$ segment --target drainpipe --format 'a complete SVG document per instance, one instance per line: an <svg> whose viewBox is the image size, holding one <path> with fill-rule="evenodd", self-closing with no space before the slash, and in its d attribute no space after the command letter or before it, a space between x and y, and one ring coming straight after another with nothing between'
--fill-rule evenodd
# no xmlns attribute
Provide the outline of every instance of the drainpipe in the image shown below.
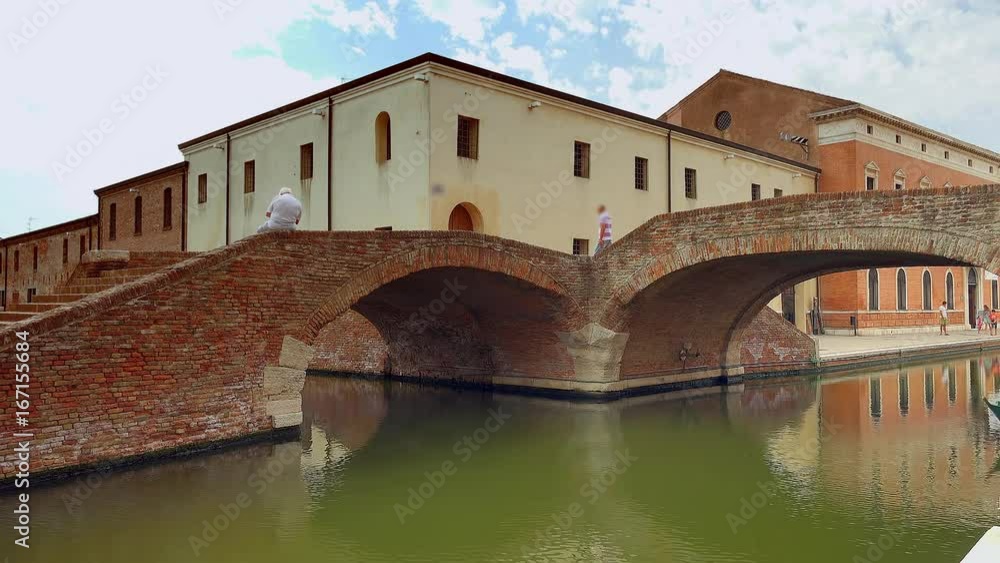
<svg viewBox="0 0 1000 563"><path fill-rule="evenodd" d="M231 208L230 197L230 134L226 133L226 168L225 172L226 196L226 209L225 232L225 243L227 247L230 243L230 206Z"/></svg>
<svg viewBox="0 0 1000 563"><path fill-rule="evenodd" d="M181 200L182 204L181 227L181 252L187 251L187 233L188 211L187 200L188 202L188 180L189 166L185 166L182 178L182 185Z"/></svg>
<svg viewBox="0 0 1000 563"><path fill-rule="evenodd" d="M668 130L667 141L667 213L672 213L672 142L671 144L672 136L672 130Z"/></svg>
<svg viewBox="0 0 1000 563"><path fill-rule="evenodd" d="M327 158L328 162L327 171L327 178L328 200L327 204L328 218L328 231L332 231L332 174L333 152L333 99L331 96L328 100L328 105L327 118L328 122L327 139L328 143Z"/></svg>
<svg viewBox="0 0 1000 563"><path fill-rule="evenodd" d="M8 277L9 263L8 258L9 250L9 246L5 244L4 247L3 268L4 274L4 293L5 299L4 304L4 310L6 310L6 302L9 296L8 289Z"/></svg>

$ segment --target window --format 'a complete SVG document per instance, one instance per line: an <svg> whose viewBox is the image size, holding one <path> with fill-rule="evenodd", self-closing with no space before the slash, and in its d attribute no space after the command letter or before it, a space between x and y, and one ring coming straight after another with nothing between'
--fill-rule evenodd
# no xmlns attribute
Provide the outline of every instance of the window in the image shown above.
<svg viewBox="0 0 1000 563"><path fill-rule="evenodd" d="M208 179L207 174L200 174L198 177L198 204L206 203L208 194L207 195Z"/></svg>
<svg viewBox="0 0 1000 563"><path fill-rule="evenodd" d="M874 134L874 129L872 125L867 125L866 128L867 134L872 135Z"/></svg>
<svg viewBox="0 0 1000 563"><path fill-rule="evenodd" d="M968 165L969 167L973 167L974 166L973 161L972 159L968 159Z"/></svg>
<svg viewBox="0 0 1000 563"><path fill-rule="evenodd" d="M895 136L895 140L896 144L901 144L902 140L902 139L901 135L897 134Z"/></svg>
<svg viewBox="0 0 1000 563"><path fill-rule="evenodd" d="M877 164L873 160L865 166L865 174L866 182L865 187L867 191L878 190L878 179L880 170Z"/></svg>
<svg viewBox="0 0 1000 563"><path fill-rule="evenodd" d="M583 239L573 238L572 249L574 255L589 255L589 239Z"/></svg>
<svg viewBox="0 0 1000 563"><path fill-rule="evenodd" d="M927 152L927 144L925 143L921 143L921 151L925 153Z"/></svg>
<svg viewBox="0 0 1000 563"><path fill-rule="evenodd" d="M457 155L461 157L473 159L478 159L479 120L464 116L458 116Z"/></svg>
<svg viewBox="0 0 1000 563"><path fill-rule="evenodd" d="M901 268L897 272L896 280L897 298L897 310L902 311L907 311L907 283L905 270Z"/></svg>
<svg viewBox="0 0 1000 563"><path fill-rule="evenodd" d="M946 276L946 305L948 310L954 310L954 278L953 273L949 271Z"/></svg>
<svg viewBox="0 0 1000 563"><path fill-rule="evenodd" d="M164 231L172 229L172 189L168 187L164 189L163 196L163 219L162 223Z"/></svg>
<svg viewBox="0 0 1000 563"><path fill-rule="evenodd" d="M251 193L255 192L255 160L250 160L244 162L244 175L243 179L244 187L244 193Z"/></svg>
<svg viewBox="0 0 1000 563"><path fill-rule="evenodd" d="M733 122L733 117L729 111L721 111L716 115L715 122L715 127L720 131L724 131L728 130L731 126Z"/></svg>
<svg viewBox="0 0 1000 563"><path fill-rule="evenodd" d="M134 232L135 236L142 236L142 196L136 196L134 204Z"/></svg>
<svg viewBox="0 0 1000 563"><path fill-rule="evenodd" d="M995 310L1000 308L1000 287L998 287L998 280L995 279L991 281L991 308Z"/></svg>
<svg viewBox="0 0 1000 563"><path fill-rule="evenodd" d="M870 409L870 413L873 418L879 418L882 413L882 405L881 380L879 376L869 378Z"/></svg>
<svg viewBox="0 0 1000 563"><path fill-rule="evenodd" d="M905 371L900 373L898 377L899 403L900 414L904 416L908 414L909 402L909 392L908 375Z"/></svg>
<svg viewBox="0 0 1000 563"><path fill-rule="evenodd" d="M931 275L929 271L924 271L922 278L922 302L923 310L928 311L933 310L932 281Z"/></svg>
<svg viewBox="0 0 1000 563"><path fill-rule="evenodd" d="M4 290L0 290L0 308L6 308L6 291Z"/></svg>
<svg viewBox="0 0 1000 563"><path fill-rule="evenodd" d="M376 119L376 161L380 163L391 160L391 150L392 146L391 139L391 120L388 112L381 112ZM311 149L310 147L310 160L311 158Z"/></svg>
<svg viewBox="0 0 1000 563"><path fill-rule="evenodd" d="M81 235L79 241L80 245L80 256L82 257L86 252L87 251L86 246L86 235Z"/></svg>
<svg viewBox="0 0 1000 563"><path fill-rule="evenodd" d="M901 190L905 188L906 174L902 169L898 169L894 175L894 188L897 190Z"/></svg>
<svg viewBox="0 0 1000 563"><path fill-rule="evenodd" d="M757 201L761 199L761 186L758 184L751 184L751 201Z"/></svg>
<svg viewBox="0 0 1000 563"><path fill-rule="evenodd" d="M590 178L590 144L578 141L574 141L574 157L573 164L575 177Z"/></svg>
<svg viewBox="0 0 1000 563"><path fill-rule="evenodd" d="M309 143L300 146L300 176L302 180L313 179L313 143Z"/></svg>
<svg viewBox="0 0 1000 563"><path fill-rule="evenodd" d="M68 238L64 238L62 248L62 261L63 265L68 263L68 251L69 245Z"/></svg>
<svg viewBox="0 0 1000 563"><path fill-rule="evenodd" d="M14 271L17 272L19 271L19 250L15 250L14 253Z"/></svg>
<svg viewBox="0 0 1000 563"><path fill-rule="evenodd" d="M695 169L685 168L685 196L692 199L697 197L697 172Z"/></svg>
<svg viewBox="0 0 1000 563"><path fill-rule="evenodd" d="M879 280L878 271L875 269L870 269L868 273L868 302L870 311L879 311Z"/></svg>
<svg viewBox="0 0 1000 563"><path fill-rule="evenodd" d="M28 288L27 291L27 303L33 303L37 294L37 288Z"/></svg>
<svg viewBox="0 0 1000 563"><path fill-rule="evenodd" d="M944 158L946 159L950 159L950 151L946 150L944 152Z"/></svg>
<svg viewBox="0 0 1000 563"><path fill-rule="evenodd" d="M113 203L109 207L109 240L113 241L117 239L117 204Z"/></svg>
<svg viewBox="0 0 1000 563"><path fill-rule="evenodd" d="M37 272L38 268L38 249L37 245L33 247L33 271Z"/></svg>
<svg viewBox="0 0 1000 563"><path fill-rule="evenodd" d="M648 160L640 157L635 157L635 189L644 191L648 190Z"/></svg>
<svg viewBox="0 0 1000 563"><path fill-rule="evenodd" d="M774 192L774 196L775 198L779 198L783 196L783 190L775 187Z"/></svg>
<svg viewBox="0 0 1000 563"><path fill-rule="evenodd" d="M929 189L932 187L932 183L929 177L925 176L921 179L920 184L920 188L923 189Z"/></svg>

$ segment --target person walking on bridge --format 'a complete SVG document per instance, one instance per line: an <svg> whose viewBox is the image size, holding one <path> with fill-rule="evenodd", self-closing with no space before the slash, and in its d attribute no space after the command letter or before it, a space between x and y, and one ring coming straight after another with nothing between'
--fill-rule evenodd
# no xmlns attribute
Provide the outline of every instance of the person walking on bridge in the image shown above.
<svg viewBox="0 0 1000 563"><path fill-rule="evenodd" d="M303 209L301 204L294 196L291 189L287 187L282 187L279 191L278 195L272 200L266 212L267 221L257 229L257 233L262 233L270 231L285 230L294 231L301 219Z"/></svg>
<svg viewBox="0 0 1000 563"><path fill-rule="evenodd" d="M598 213L599 233L598 243L595 252L595 256L605 249L606 247L611 245L612 241L612 220L604 204L600 204L597 209Z"/></svg>

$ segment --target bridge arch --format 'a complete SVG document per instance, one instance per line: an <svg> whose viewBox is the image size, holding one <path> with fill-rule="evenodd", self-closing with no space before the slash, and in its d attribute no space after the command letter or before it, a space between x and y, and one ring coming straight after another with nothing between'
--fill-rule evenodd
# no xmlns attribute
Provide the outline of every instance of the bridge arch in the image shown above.
<svg viewBox="0 0 1000 563"><path fill-rule="evenodd" d="M620 378L625 379L661 376L701 370L729 374L740 374L745 361L741 346L751 323L775 296L786 288L824 274L873 268L937 265L974 265L994 270L1000 265L994 233L962 228L976 223L968 211L950 200L935 208L942 196L956 196L961 190L937 190L925 197L903 198L900 192L792 197L792 201L740 204L656 218L629 235L597 260L607 270L609 279L622 280L608 288L608 298L598 316L602 325L629 336L621 357ZM795 224L823 214L839 219L824 225ZM995 206L980 210L987 225L996 222ZM717 231L704 228L718 224ZM640 261L629 257L644 256Z"/></svg>

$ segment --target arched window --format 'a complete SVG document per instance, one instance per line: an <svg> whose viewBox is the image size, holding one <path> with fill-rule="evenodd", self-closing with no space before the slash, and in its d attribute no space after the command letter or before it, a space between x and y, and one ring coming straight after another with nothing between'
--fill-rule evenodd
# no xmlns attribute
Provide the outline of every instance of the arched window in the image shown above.
<svg viewBox="0 0 1000 563"><path fill-rule="evenodd" d="M932 281L930 272L925 270L922 277L922 294L923 308L925 311L929 311L933 310Z"/></svg>
<svg viewBox="0 0 1000 563"><path fill-rule="evenodd" d="M897 301L897 310L903 311L907 310L907 283L905 270L901 268L897 271L896 279Z"/></svg>
<svg viewBox="0 0 1000 563"><path fill-rule="evenodd" d="M879 311L879 278L877 269L872 268L868 272L868 298L869 310L874 311Z"/></svg>
<svg viewBox="0 0 1000 563"><path fill-rule="evenodd" d="M954 310L954 278L952 272L949 271L946 276L946 305L949 310Z"/></svg>
<svg viewBox="0 0 1000 563"><path fill-rule="evenodd" d="M377 117L375 122L376 134L376 161L381 163L391 159L391 121L388 112L381 112Z"/></svg>

